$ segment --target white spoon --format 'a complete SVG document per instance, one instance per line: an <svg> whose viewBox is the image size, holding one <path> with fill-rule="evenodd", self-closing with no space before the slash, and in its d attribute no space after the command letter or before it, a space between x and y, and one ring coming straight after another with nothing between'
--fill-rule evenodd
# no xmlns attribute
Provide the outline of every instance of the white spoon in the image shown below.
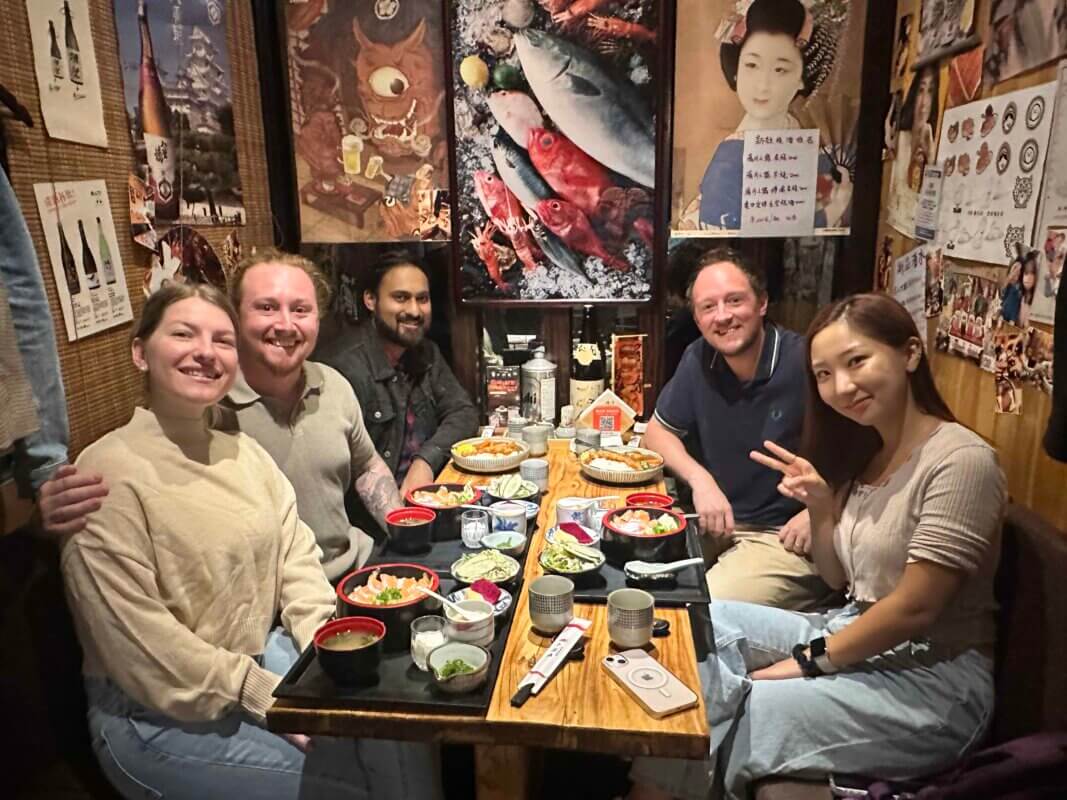
<svg viewBox="0 0 1067 800"><path fill-rule="evenodd" d="M636 560L624 563L624 573L639 578L651 578L665 576L690 566L704 564L703 557L696 557L667 563L653 563Z"/></svg>
<svg viewBox="0 0 1067 800"><path fill-rule="evenodd" d="M475 616L471 617L471 612L463 608L456 603L437 593L424 586L416 586L415 588L432 597L436 598L464 620L469 622L478 621L482 617Z"/></svg>

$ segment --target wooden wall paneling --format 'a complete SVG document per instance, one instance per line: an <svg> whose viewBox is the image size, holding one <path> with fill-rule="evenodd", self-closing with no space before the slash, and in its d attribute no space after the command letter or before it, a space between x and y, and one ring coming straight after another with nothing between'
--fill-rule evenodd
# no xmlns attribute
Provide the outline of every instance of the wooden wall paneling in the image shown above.
<svg viewBox="0 0 1067 800"><path fill-rule="evenodd" d="M1067 464L1055 462L1044 453L1042 442L1051 406L1050 397L1028 385L1022 388L1022 410L1019 416L994 413L994 377L969 360L932 350L929 355L935 380L947 403L960 422L976 431L996 448L1012 500L1029 507L1067 535ZM871 278L875 276L883 236L892 236L894 240L893 256L898 257L920 243L912 237L906 236L887 224L884 211L888 197L891 162L884 162L882 172L881 207L876 245L869 266ZM1056 79L1056 67L1053 63L990 87L983 86L980 97L996 96ZM945 258L965 271L993 280L1003 278L1007 267L959 259L949 254ZM988 6L979 5L978 27L984 41L988 24ZM928 342L934 342L936 318L928 321ZM877 92L888 96L887 82ZM1050 331L1050 326L1034 324L1039 330ZM893 30L893 22L884 22L885 30Z"/></svg>
<svg viewBox="0 0 1067 800"><path fill-rule="evenodd" d="M44 181L105 179L135 316L143 305L142 277L150 255L129 236L127 177L134 166L134 153L127 120L112 0L90 0L91 27L104 100L104 116L109 144L107 150L48 138L41 114L25 2L5 2L5 23L0 30L0 81L16 94L32 115L36 126L30 130L17 123L5 122L12 184L34 241L52 311L70 418L72 459L93 440L126 422L141 397L141 378L130 362L128 339L131 325L124 325L75 342L68 342L32 185ZM226 24L232 75L235 128L247 223L236 230L245 250L274 242L265 162L264 137L250 0L228 0ZM197 227L217 250L232 227Z"/></svg>

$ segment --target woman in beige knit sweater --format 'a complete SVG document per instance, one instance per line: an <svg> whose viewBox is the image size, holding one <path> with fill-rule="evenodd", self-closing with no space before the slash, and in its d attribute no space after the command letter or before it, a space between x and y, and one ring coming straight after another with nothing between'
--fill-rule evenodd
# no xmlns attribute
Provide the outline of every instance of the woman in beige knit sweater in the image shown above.
<svg viewBox="0 0 1067 800"><path fill-rule="evenodd" d="M315 740L313 748L306 736L272 734L263 727L273 692L290 663L264 663L268 641L287 631L302 649L334 610L334 594L322 570L313 534L298 518L293 489L267 453L247 435L216 432L207 425L212 406L227 393L236 375L235 313L222 292L202 285L168 285L148 299L131 345L134 363L147 377L148 406L136 409L130 422L85 449L77 467L102 473L111 488L107 504L89 516L86 528L63 542L62 570L81 645L94 750L108 778L125 797L208 798L432 798L440 795L434 756L427 747L383 741ZM283 627L271 630L279 616Z"/></svg>

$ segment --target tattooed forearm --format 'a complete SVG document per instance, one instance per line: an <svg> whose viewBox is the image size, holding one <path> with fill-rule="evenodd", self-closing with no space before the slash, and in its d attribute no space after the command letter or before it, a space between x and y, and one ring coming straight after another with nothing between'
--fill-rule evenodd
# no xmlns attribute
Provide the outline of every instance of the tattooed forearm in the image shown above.
<svg viewBox="0 0 1067 800"><path fill-rule="evenodd" d="M370 466L355 481L355 489L365 506L385 531L386 527L385 515L390 511L401 506L402 503L395 479L389 468L379 455L375 454Z"/></svg>

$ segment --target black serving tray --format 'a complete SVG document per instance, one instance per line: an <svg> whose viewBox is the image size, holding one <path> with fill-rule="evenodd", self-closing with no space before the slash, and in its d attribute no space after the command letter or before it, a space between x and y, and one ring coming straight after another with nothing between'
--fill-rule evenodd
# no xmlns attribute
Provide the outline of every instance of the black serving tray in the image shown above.
<svg viewBox="0 0 1067 800"><path fill-rule="evenodd" d="M710 596L705 578L705 568L702 564L687 567L677 573L675 580L635 581L625 575L621 566L605 563L599 572L584 576L567 576L575 582L575 601L589 603L606 603L608 593L620 588L642 588L654 596L656 604L663 607L683 607L691 604L710 603ZM686 541L688 557L703 556L698 534L695 525L686 525Z"/></svg>
<svg viewBox="0 0 1067 800"><path fill-rule="evenodd" d="M513 599L512 607L496 619L496 634L490 646L491 660L487 682L477 690L464 694L446 694L434 685L429 672L421 672L413 663L409 650L393 653L384 653L379 670L379 682L372 686L340 686L322 671L313 644L305 650L274 691L274 696L279 698L321 701L334 705L382 711L425 711L462 714L483 714L488 708L495 685L516 605ZM446 594L461 586L452 579L442 577L442 588ZM521 575L510 589L515 598L522 586Z"/></svg>
<svg viewBox="0 0 1067 800"><path fill-rule="evenodd" d="M501 585L513 595L512 607L496 619L496 634L490 646L491 660L488 679L479 690L464 694L447 694L436 688L429 673L417 670L407 649L396 653L384 653L379 670L379 681L375 686L338 686L320 667L313 645L305 650L274 691L276 698L328 701L332 705L383 711L394 710L466 714L483 714L489 705L523 581L523 571L528 548L518 560L521 566L519 574L511 581ZM430 549L421 554L401 554L389 551L388 545L377 549L366 565L402 562L422 565L438 572L441 579L441 593L446 595L465 585L451 578L449 567L463 554L473 552L458 539L434 542ZM529 533L534 530L531 522Z"/></svg>

